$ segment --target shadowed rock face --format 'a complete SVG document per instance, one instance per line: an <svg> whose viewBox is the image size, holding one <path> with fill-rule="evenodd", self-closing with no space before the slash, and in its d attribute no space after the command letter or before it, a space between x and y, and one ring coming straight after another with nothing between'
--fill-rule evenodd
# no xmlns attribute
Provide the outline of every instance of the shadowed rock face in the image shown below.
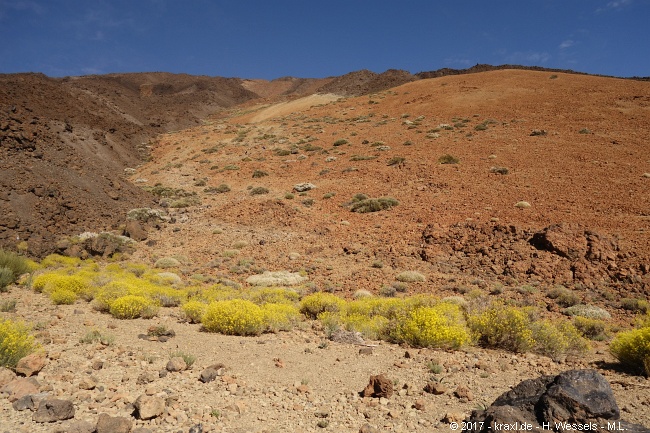
<svg viewBox="0 0 650 433"><path fill-rule="evenodd" d="M601 374L594 370L571 370L555 376L544 376L536 379L526 380L496 399L490 407L482 411L474 411L467 421L472 428L463 431L468 432L487 432L500 430L500 425L508 425L513 431L542 430L561 432L597 430L614 432L623 427L628 432L650 432L650 429L640 425L632 424L620 419L620 412L609 384Z"/></svg>

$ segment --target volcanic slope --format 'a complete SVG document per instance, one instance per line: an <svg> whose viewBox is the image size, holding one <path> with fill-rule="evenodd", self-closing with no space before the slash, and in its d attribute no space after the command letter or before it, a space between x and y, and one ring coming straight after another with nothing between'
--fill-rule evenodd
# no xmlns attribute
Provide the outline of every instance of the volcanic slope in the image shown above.
<svg viewBox="0 0 650 433"><path fill-rule="evenodd" d="M243 281L247 275L264 269L304 271L319 288L348 294L360 288L375 292L392 283L399 272L412 269L427 276L427 281L410 284L407 291L451 294L460 290L483 289L494 284L513 286L525 283L540 286L562 284L577 288L582 301L607 304L623 296L649 296L650 280L648 219L650 170L650 83L572 74L511 70L498 71L420 80L366 96L308 101L289 114L285 105L261 106L224 112L196 128L162 135L152 149L152 161L140 167L134 178L148 178L148 185L168 186L198 193L202 204L170 211L178 222L150 235L155 247L142 246L136 255L143 259L176 254L189 258L188 272L209 274ZM388 209L369 213L351 212L357 193L373 198L390 197L400 203ZM294 185L311 182L316 188L301 192Z"/></svg>

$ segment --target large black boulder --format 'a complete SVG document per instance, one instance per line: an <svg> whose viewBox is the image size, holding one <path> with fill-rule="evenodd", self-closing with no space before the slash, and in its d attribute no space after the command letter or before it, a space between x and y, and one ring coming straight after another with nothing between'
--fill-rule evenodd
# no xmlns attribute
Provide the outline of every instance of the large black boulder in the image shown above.
<svg viewBox="0 0 650 433"><path fill-rule="evenodd" d="M633 424L620 419L620 412L609 384L601 374L594 370L571 370L555 376L547 376L523 381L512 389L498 397L491 406L484 410L476 411L465 421L463 432L487 433L502 430L521 432L526 431L552 431L561 433L580 431L619 432L624 428L626 433L650 433L650 429L638 424Z"/></svg>

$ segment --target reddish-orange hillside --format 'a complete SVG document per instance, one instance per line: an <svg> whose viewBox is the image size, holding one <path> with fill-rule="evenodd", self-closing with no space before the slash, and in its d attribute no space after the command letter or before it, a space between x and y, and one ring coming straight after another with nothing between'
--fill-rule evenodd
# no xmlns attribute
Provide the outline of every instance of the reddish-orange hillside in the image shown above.
<svg viewBox="0 0 650 433"><path fill-rule="evenodd" d="M240 279L260 269L304 269L319 286L348 291L364 288L375 291L392 282L399 271L416 269L430 277L409 289L422 291L457 290L460 285L483 287L498 281L505 284L561 284L595 288L609 296L614 292L649 294L650 274L648 222L650 171L650 84L646 82L547 72L504 70L415 81L380 93L299 105L292 113L282 104L274 118L273 107L255 108L214 119L207 125L160 137L151 162L140 168L137 177L198 193L203 205L180 210L177 224L156 235L157 247L138 254L181 254L189 257L195 270ZM353 213L344 205L360 192L374 198L388 195L399 201L399 206L373 213ZM223 256L238 240L248 243L235 258ZM301 194L291 190L296 183L312 182L317 188ZM459 159L459 164L439 164L438 159L446 153ZM204 190L226 183L231 191L212 194ZM268 188L268 194L250 195L253 187ZM520 200L530 204L529 209L515 206Z"/></svg>

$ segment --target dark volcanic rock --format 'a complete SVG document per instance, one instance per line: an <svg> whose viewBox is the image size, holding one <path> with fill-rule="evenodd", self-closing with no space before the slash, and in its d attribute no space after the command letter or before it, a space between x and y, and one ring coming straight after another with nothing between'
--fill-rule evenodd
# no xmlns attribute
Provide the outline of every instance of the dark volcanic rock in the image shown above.
<svg viewBox="0 0 650 433"><path fill-rule="evenodd" d="M624 425L628 432L650 433L650 429L621 420L618 407L609 384L601 374L594 370L572 370L553 376L545 376L535 379L524 381L499 397L486 410L476 411L467 419L468 425L475 428L468 428L463 432L480 432L485 433L500 430L498 425L521 426L528 424L533 431L543 431L543 427L558 432L565 432L587 430L609 431L614 432ZM521 431L530 430L524 427ZM519 431L515 427L510 430ZM600 426L597 430L594 426Z"/></svg>

